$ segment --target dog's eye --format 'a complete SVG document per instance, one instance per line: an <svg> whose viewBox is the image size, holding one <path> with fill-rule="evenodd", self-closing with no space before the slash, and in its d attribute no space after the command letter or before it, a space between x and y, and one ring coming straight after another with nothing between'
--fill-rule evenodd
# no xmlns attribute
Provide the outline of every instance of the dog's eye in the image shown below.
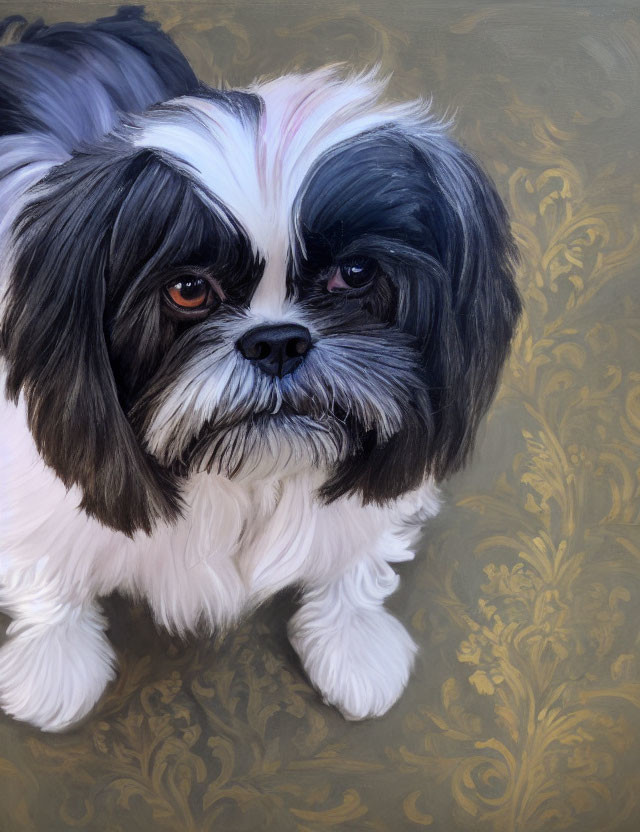
<svg viewBox="0 0 640 832"><path fill-rule="evenodd" d="M179 316L200 316L207 313L213 308L218 306L225 297L217 282L210 278L196 274L185 273L165 286L165 294L168 299L170 309Z"/></svg>
<svg viewBox="0 0 640 832"><path fill-rule="evenodd" d="M210 288L207 282L202 278L193 278L177 282L166 289L172 301L182 308L198 308L206 304Z"/></svg>
<svg viewBox="0 0 640 832"><path fill-rule="evenodd" d="M337 266L331 274L327 284L327 290L330 292L338 292L348 290L355 290L366 291L373 283L378 271L378 265L374 259L362 257L347 261Z"/></svg>

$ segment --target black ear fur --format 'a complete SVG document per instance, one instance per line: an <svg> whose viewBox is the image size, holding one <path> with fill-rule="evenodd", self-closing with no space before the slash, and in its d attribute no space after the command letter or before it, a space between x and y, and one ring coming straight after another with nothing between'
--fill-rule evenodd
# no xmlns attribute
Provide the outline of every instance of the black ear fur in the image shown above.
<svg viewBox="0 0 640 832"><path fill-rule="evenodd" d="M52 171L38 188L38 195L19 218L15 231L15 262L8 287L6 313L0 329L0 347L7 364L7 395L16 401L22 392L26 401L29 425L41 456L67 486L78 485L82 491L81 508L105 524L131 536L138 528L149 533L157 519L172 520L179 514L180 499L176 480L141 449L121 407L106 344L103 323L110 238L120 208L129 191L144 179L156 175L163 164L147 151L113 162L113 155L79 155Z"/></svg>
<svg viewBox="0 0 640 832"><path fill-rule="evenodd" d="M425 476L425 461L429 455L430 427L415 409L406 415L405 426L382 446L377 444L375 433L366 434L362 441L362 447L358 454L339 465L331 478L320 488L320 495L327 502L331 502L346 494L359 494L364 504L381 503L394 499L418 486Z"/></svg>
<svg viewBox="0 0 640 832"><path fill-rule="evenodd" d="M407 414L404 429L382 447L365 438L361 451L341 464L320 492L329 501L347 493L359 493L365 502L384 502L420 485L427 474L439 481L461 468L470 454L480 422L491 401L522 308L514 277L517 255L505 207L488 177L466 151L440 133L410 136L394 129L381 136L371 136L370 142L396 143L395 164L407 174L406 225L415 249L416 224L423 227L424 244L400 266L397 326L417 339L422 351L422 374L427 392L427 407L416 401L414 413ZM425 203L416 207L416 199Z"/></svg>
<svg viewBox="0 0 640 832"><path fill-rule="evenodd" d="M490 404L521 312L521 302L515 281L515 269L518 258L506 209L490 179L474 159L453 142L440 139L416 140L416 151L425 166L431 166L433 179L440 184L442 195L442 226L437 230L440 260L451 282L451 309L446 326L441 326L438 339L425 346L428 370L442 380L442 389L433 391L432 402L436 425L429 470L438 480L462 468L471 452L479 424Z"/></svg>

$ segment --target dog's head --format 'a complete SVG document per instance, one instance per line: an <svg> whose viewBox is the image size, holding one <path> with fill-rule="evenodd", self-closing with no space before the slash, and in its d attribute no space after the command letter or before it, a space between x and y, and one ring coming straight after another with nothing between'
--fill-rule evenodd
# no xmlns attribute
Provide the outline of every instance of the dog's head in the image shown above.
<svg viewBox="0 0 640 832"><path fill-rule="evenodd" d="M182 479L201 469L232 478L262 478L313 467L324 477L318 500L356 493L366 502L390 500L419 485L427 475L439 480L462 465L493 393L520 308L513 277L514 249L504 207L485 174L422 106L385 106L379 84L370 78L343 80L326 71L269 82L248 93L210 93L163 104L53 170L34 190L15 228L1 337L10 396L25 396L31 430L42 456L66 484L82 488L84 510L111 527L130 533L176 516Z"/></svg>

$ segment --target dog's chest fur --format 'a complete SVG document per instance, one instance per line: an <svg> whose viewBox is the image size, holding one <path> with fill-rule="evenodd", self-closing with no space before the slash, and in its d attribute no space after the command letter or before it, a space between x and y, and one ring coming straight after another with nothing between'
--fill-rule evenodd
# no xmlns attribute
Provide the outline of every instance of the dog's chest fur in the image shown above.
<svg viewBox="0 0 640 832"><path fill-rule="evenodd" d="M64 595L82 592L86 599L118 589L147 599L157 619L171 630L183 632L201 625L212 627L226 626L279 589L297 583L312 586L328 580L364 556L391 561L408 559L416 522L437 511L436 489L430 484L389 505L360 507L349 497L324 506L314 496L323 474L306 471L280 479L232 481L204 473L191 478L184 491L185 506L182 518L173 525L160 524L151 536L138 532L131 538L109 529L77 509L81 494L74 488L68 490L39 457L27 427L23 407L4 402L0 406L4 430L0 437L0 455L4 467L0 494L0 583L10 586L14 598L20 595L19 583L33 587L35 574L39 586Z"/></svg>

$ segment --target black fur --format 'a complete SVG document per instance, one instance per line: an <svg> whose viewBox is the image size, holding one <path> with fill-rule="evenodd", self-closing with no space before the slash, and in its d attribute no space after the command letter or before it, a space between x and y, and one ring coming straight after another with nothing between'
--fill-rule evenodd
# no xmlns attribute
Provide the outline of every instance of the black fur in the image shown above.
<svg viewBox="0 0 640 832"><path fill-rule="evenodd" d="M52 172L41 188L42 195L17 223L22 244L7 298L7 312L2 323L1 346L9 367L6 392L15 398L24 389L34 438L43 456L68 486L79 485L83 492L82 507L102 521L129 534L139 527L149 531L156 517L175 517L180 502L175 481L141 451L121 408L103 329L110 232L134 180L142 179L139 159L88 156L76 158ZM122 7L117 14L88 25L64 23L46 27L40 21L21 30L20 41L0 49L0 134L38 133L56 138L67 151L91 142L113 128L125 113L140 112L153 103L200 89L198 81L181 53L156 24L142 19L142 7ZM155 171L147 170L145 180L155 175L156 185L161 184L160 164ZM0 25L3 30L21 21L12 17Z"/></svg>
<svg viewBox="0 0 640 832"><path fill-rule="evenodd" d="M353 256L370 256L380 263L383 273L372 293L350 302L364 329L368 321L383 320L413 337L419 353L424 396L416 399L402 431L382 446L369 434L355 454L340 464L322 491L329 501L348 493L360 493L365 501L383 502L419 485L427 473L440 480L462 467L472 447L478 425L492 398L521 307L513 276L516 255L506 211L490 181L471 157L443 135L433 139L407 135L390 126L361 136L327 152L306 181L297 205L298 223L306 253L296 252L289 288L313 309L331 304L318 280L326 282L326 266Z"/></svg>
<svg viewBox="0 0 640 832"><path fill-rule="evenodd" d="M138 527L149 531L155 518L172 519L179 509L178 488L140 448L121 408L103 330L110 233L132 179L135 162L96 164L94 159L80 157L54 171L45 184L42 198L32 204L17 226L21 244L14 274L21 276L11 282L1 336L2 350L8 364L7 393L16 400L22 390L27 401L29 424L40 453L67 486L79 485L83 493L82 508L103 522L130 534Z"/></svg>
<svg viewBox="0 0 640 832"><path fill-rule="evenodd" d="M7 298L7 308L0 334L0 345L8 364L7 393L16 400L21 390L26 396L30 426L41 455L67 485L78 484L83 490L82 508L105 523L130 535L138 527L150 532L156 518L173 519L180 508L178 485L173 477L142 450L125 414L141 388L154 374L165 352L180 334L180 325L161 313L162 290L170 271L181 265L213 267L227 276L229 286L222 286L236 302L245 302L261 273L245 238L229 217L224 223L199 199L189 180L146 149L133 154L129 144L111 139L94 152L76 155L71 161L55 169L39 188L43 196L31 203L15 227L21 243Z"/></svg>

